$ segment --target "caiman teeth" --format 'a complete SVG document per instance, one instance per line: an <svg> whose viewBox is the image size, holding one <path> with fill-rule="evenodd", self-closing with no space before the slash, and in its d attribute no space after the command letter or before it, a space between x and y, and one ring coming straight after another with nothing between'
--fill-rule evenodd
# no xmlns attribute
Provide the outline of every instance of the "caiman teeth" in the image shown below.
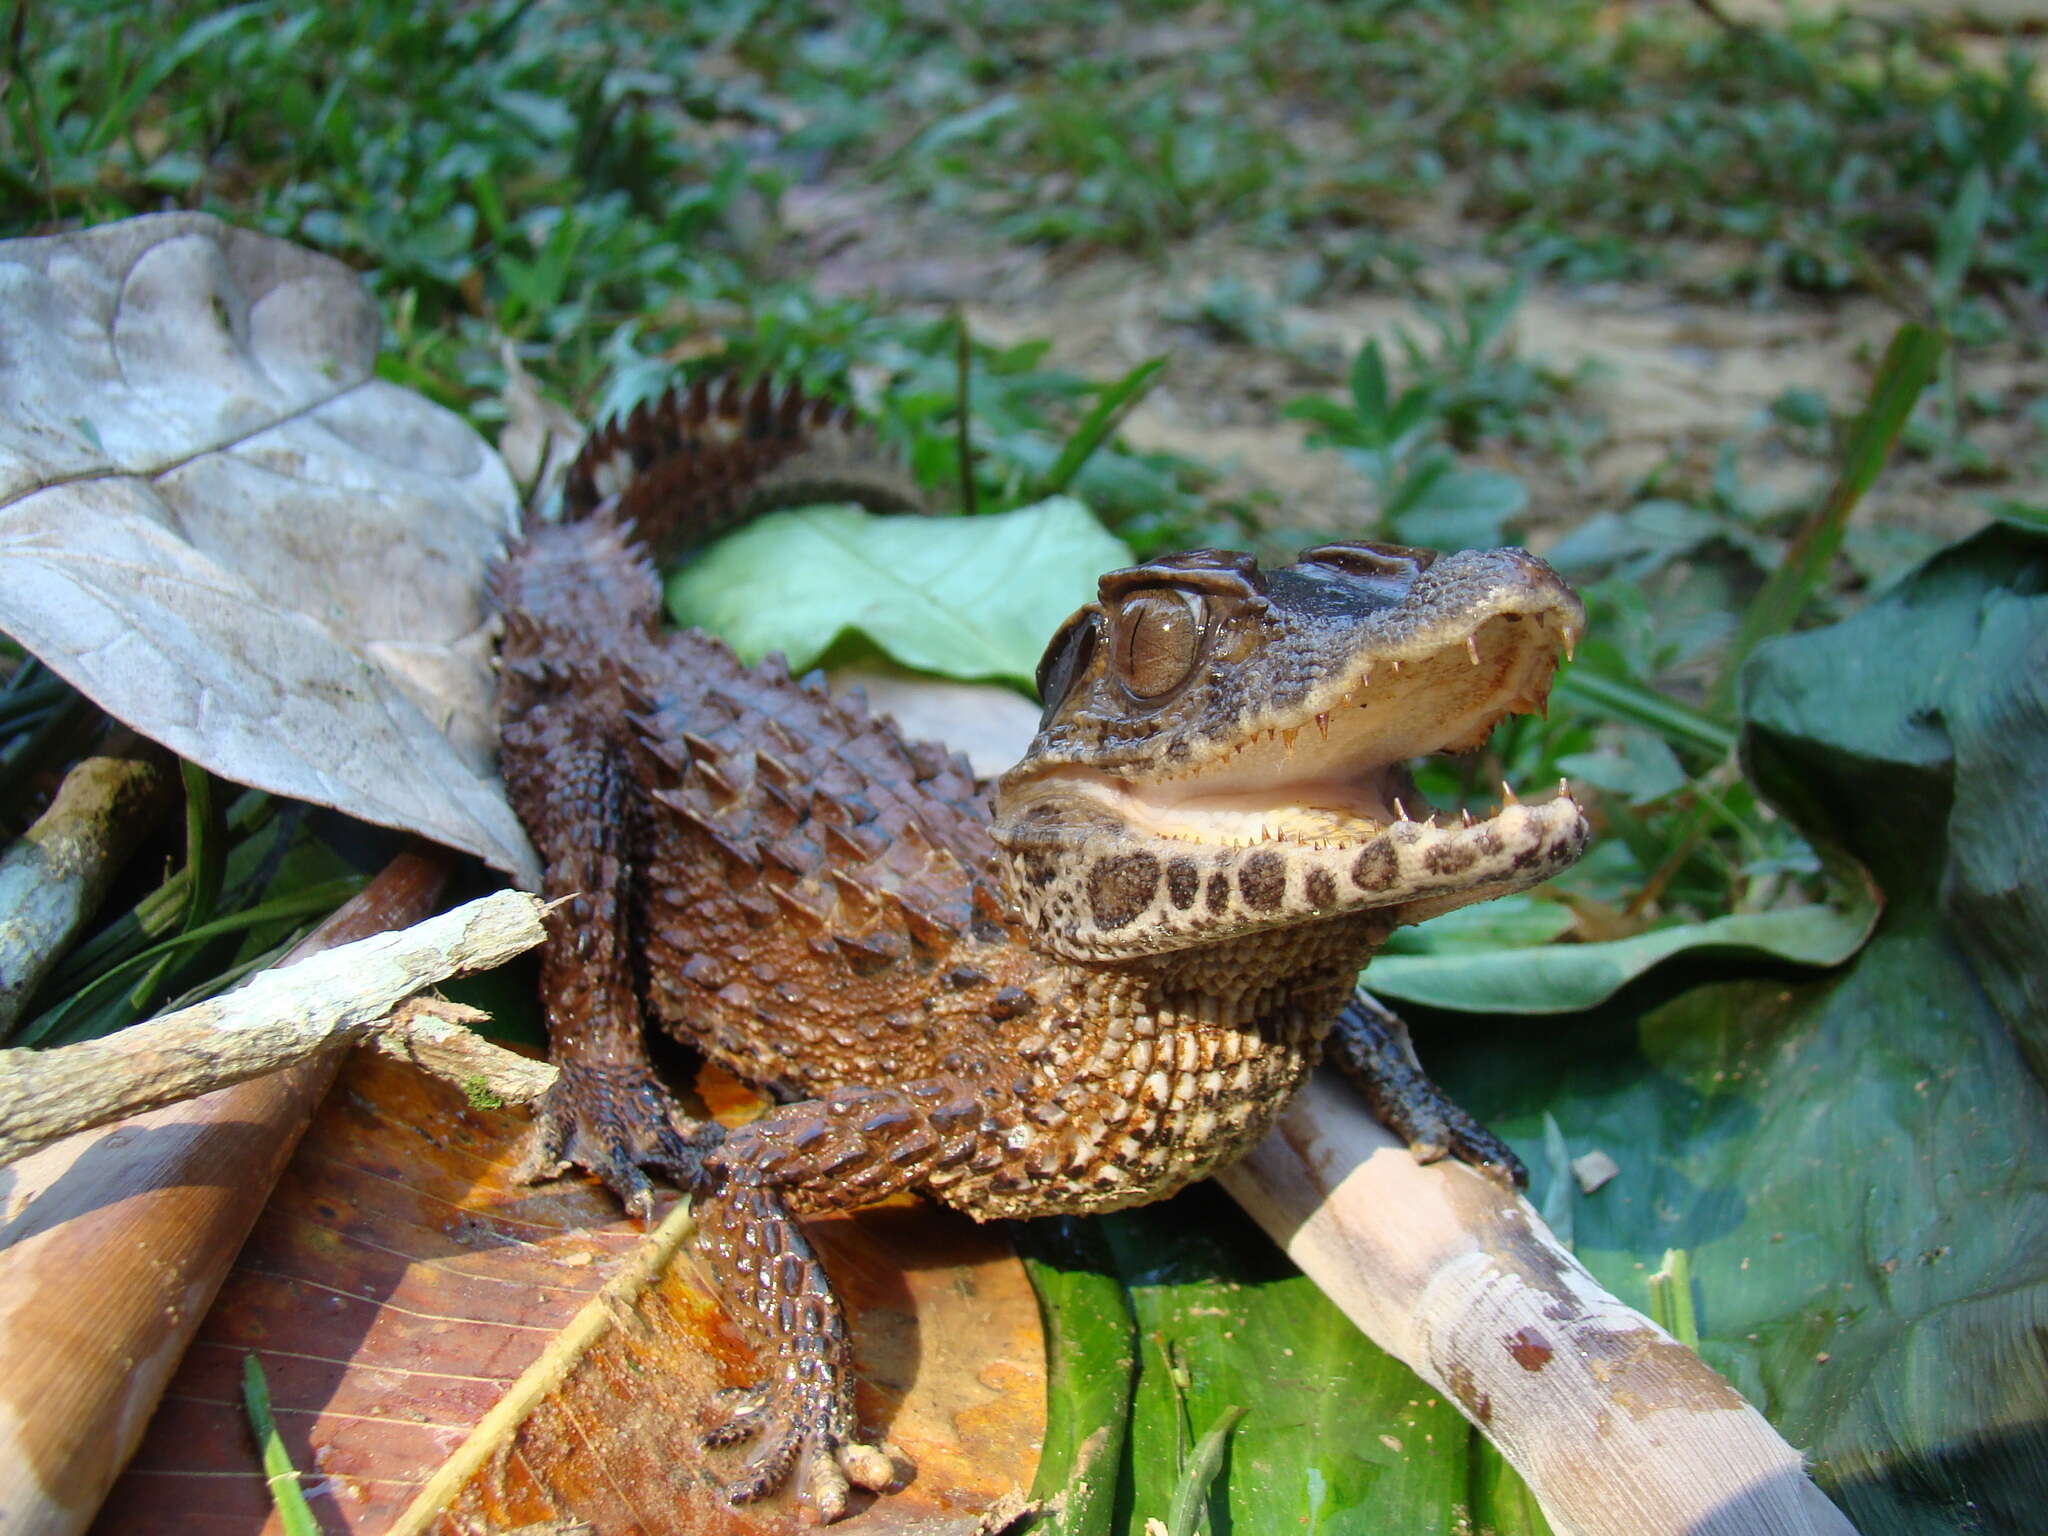
<svg viewBox="0 0 2048 1536"><path fill-rule="evenodd" d="M1502 780L1500 802L1484 813L1461 806L1453 823L1450 813L1427 808L1420 819L1412 814L1404 797L1392 796L1378 814L1307 801L1297 804L1272 804L1263 812L1246 809L1240 826L1233 829L1203 824L1199 818L1175 822L1170 816L1144 820L1145 833L1177 842L1216 848L1246 849L1269 845L1320 851L1356 849L1388 833L1409 837L1425 832L1442 836L1461 836L1479 831L1524 804L1511 785ZM1560 781L1558 800L1577 809L1567 781ZM1291 816L1311 818L1311 826L1290 825Z"/></svg>

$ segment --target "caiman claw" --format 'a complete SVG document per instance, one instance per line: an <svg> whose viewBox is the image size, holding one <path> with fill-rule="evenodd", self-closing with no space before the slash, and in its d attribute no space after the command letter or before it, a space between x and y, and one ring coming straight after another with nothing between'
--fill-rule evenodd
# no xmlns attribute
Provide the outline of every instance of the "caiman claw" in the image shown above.
<svg viewBox="0 0 2048 1536"><path fill-rule="evenodd" d="M804 1429L804 1394L787 1382L723 1391L716 1402L727 1416L701 1436L704 1447L714 1449L735 1445L759 1437L763 1443L738 1476L724 1485L724 1496L734 1505L756 1501L793 1480L805 1520L827 1524L845 1516L852 1485L882 1493L905 1485L915 1473L908 1460L894 1447L856 1441L820 1423Z"/></svg>
<svg viewBox="0 0 2048 1536"><path fill-rule="evenodd" d="M643 1169L656 1169L687 1191L701 1184L703 1157L725 1137L721 1126L687 1118L651 1072L638 1066L615 1071L584 1063L562 1063L560 1077L535 1108L533 1127L513 1178L526 1184L556 1178L574 1166L594 1174L643 1222L651 1223L655 1193Z"/></svg>

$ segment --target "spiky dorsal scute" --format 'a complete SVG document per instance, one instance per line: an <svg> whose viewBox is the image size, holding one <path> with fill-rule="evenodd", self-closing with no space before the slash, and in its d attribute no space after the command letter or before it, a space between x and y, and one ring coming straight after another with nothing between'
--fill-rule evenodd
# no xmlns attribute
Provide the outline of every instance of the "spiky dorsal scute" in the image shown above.
<svg viewBox="0 0 2048 1536"><path fill-rule="evenodd" d="M922 511L922 497L876 440L842 405L804 392L794 381L779 390L766 378L749 388L730 378L719 386L701 381L642 403L594 432L570 467L563 489L562 519L575 522L605 507L636 534L662 562L766 510L803 501L855 500L875 510Z"/></svg>

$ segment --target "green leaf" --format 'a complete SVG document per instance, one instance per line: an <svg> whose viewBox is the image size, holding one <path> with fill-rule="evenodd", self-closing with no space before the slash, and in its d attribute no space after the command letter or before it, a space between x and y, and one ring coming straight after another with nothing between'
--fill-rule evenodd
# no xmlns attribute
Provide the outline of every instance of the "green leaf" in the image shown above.
<svg viewBox="0 0 2048 1536"><path fill-rule="evenodd" d="M1336 402L1320 396L1304 396L1291 401L1283 408L1282 415L1287 418L1308 421L1329 435L1334 442L1349 444L1363 444L1368 438L1361 431L1357 414Z"/></svg>
<svg viewBox="0 0 2048 1536"><path fill-rule="evenodd" d="M1416 925L1395 930L1370 973L1377 978L1385 957L1397 954L1460 954L1546 945L1574 926L1575 919L1568 906L1520 893L1460 908Z"/></svg>
<svg viewBox="0 0 2048 1536"><path fill-rule="evenodd" d="M668 608L678 624L699 625L722 637L750 664L777 650L799 671L811 666L845 635L860 635L906 666L958 679L1002 678L1029 688L1046 639L1075 609L1091 600L1101 572L1131 563L1131 552L1075 500L1056 498L1018 511L978 518L927 518L870 514L852 507L821 507L763 517L702 553L668 582Z"/></svg>
<svg viewBox="0 0 2048 1536"><path fill-rule="evenodd" d="M1660 734L1625 725L1619 729L1619 752L1567 753L1556 758L1556 766L1572 780L1582 780L1625 798L1632 805L1641 806L1668 796L1685 787L1688 775Z"/></svg>
<svg viewBox="0 0 2048 1536"><path fill-rule="evenodd" d="M1100 1536L1111 1529L1135 1368L1133 1325L1129 1304L1099 1224L1057 1216L1015 1226L1015 1242L1040 1300L1048 1342L1047 1427L1032 1496L1049 1506L1041 1529L1049 1536Z"/></svg>
<svg viewBox="0 0 2048 1536"><path fill-rule="evenodd" d="M1250 1405L1232 1433L1209 1502L1216 1532L1322 1531L1329 1536L1365 1536L1389 1529L1385 1513L1399 1510L1398 1530L1424 1532L1461 1530L1480 1439L1452 1406L1364 1337L1215 1186L1204 1183L1166 1202L1098 1219L1128 1292L1142 1342L1116 1530L1138 1534L1150 1518L1165 1522L1188 1478L1188 1426L1211 1427L1233 1406ZM1535 1536L1545 1528L1509 1521L1494 1525L1495 1536Z"/></svg>
<svg viewBox="0 0 2048 1536"><path fill-rule="evenodd" d="M1746 955L1822 967L1838 965L1863 945L1877 916L1874 903L1842 911L1821 905L1760 914L1737 914L1650 931L1624 940L1581 944L1548 944L1534 948L1423 955L1390 954L1374 960L1365 975L1375 994L1455 1011L1523 1015L1569 1013L1594 1007L1661 963L1692 951L1728 963Z"/></svg>
<svg viewBox="0 0 2048 1536"><path fill-rule="evenodd" d="M1415 1021L1429 1062L1454 1098L1524 1146L1553 1115L1578 1152L1599 1146L1621 1163L1621 1175L1575 1207L1576 1253L1622 1299L1643 1302L1645 1275L1671 1247L1688 1252L1703 1353L1812 1460L1817 1476L1865 1536L2035 1530L2048 1495L2048 1348L2039 1325L2048 1296L2048 777L2048 540L1999 526L1943 553L1849 621L1761 646L1743 673L1744 755L1756 783L1818 847L1837 844L1868 867L1885 892L1885 913L1854 963L1823 977L1735 973L1726 954L1575 1020Z"/></svg>
<svg viewBox="0 0 2048 1536"><path fill-rule="evenodd" d="M1377 341L1371 341L1362 346L1354 360L1349 381L1358 424L1364 429L1363 440L1375 444L1387 442L1389 435L1389 386L1383 357Z"/></svg>
<svg viewBox="0 0 2048 1536"><path fill-rule="evenodd" d="M1419 495L1403 504L1390 520L1394 536L1405 544L1437 549L1498 548L1507 543L1506 524L1526 510L1527 494L1521 482L1511 475L1489 470L1453 470L1435 476Z"/></svg>

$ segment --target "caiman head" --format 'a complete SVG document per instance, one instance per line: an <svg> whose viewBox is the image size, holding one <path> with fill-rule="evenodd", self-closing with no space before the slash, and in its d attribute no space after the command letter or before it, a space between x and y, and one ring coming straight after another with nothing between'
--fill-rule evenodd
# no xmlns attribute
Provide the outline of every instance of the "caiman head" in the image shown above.
<svg viewBox="0 0 2048 1536"><path fill-rule="evenodd" d="M1565 789L1545 804L1522 804L1504 785L1505 804L1487 819L1453 818L1443 826L1416 792L1407 762L1422 755L1476 750L1505 715L1541 709L1561 651L1572 647L1585 622L1578 597L1544 562L1518 549L1439 554L1384 544L1339 542L1308 550L1287 567L1263 573L1249 555L1202 549L1102 576L1097 597L1056 633L1039 668L1042 724L1024 760L997 782L994 839L1007 856L1014 897L1044 947L1071 960L1110 961L1184 949L1323 918L1370 913L1388 928L1538 883L1575 859L1588 840L1585 814Z"/></svg>

